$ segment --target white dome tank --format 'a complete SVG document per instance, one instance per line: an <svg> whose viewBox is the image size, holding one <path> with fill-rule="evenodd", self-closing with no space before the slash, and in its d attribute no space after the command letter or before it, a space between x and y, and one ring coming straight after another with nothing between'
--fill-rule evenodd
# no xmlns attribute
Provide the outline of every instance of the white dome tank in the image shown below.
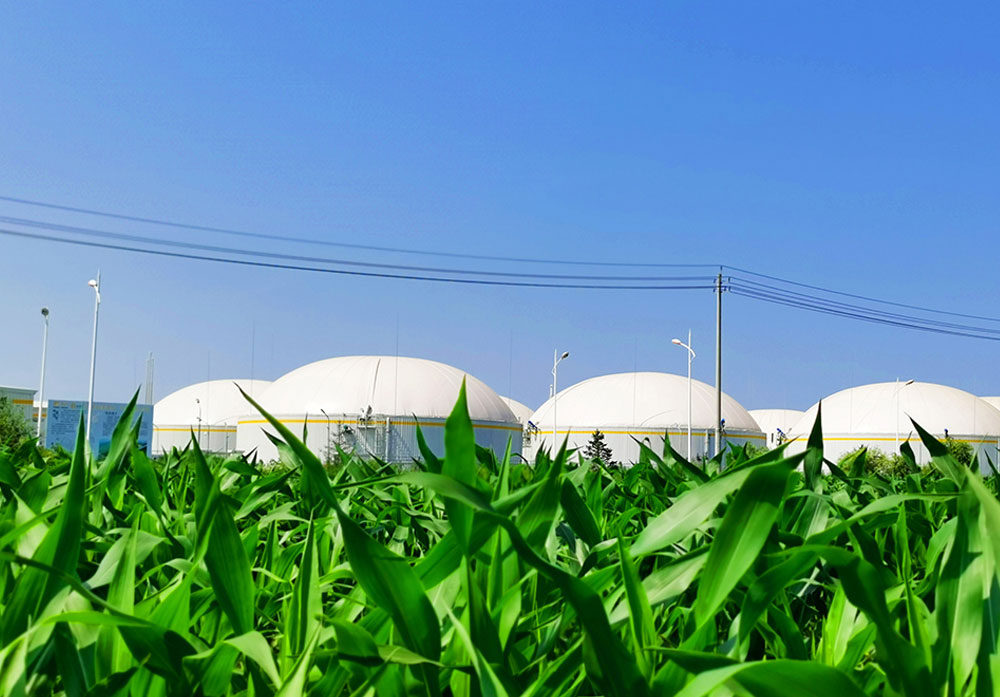
<svg viewBox="0 0 1000 697"><path fill-rule="evenodd" d="M835 462L845 454L862 446L881 450L888 454L896 453L901 442L909 441L919 464L929 463L929 454L923 446L910 421L911 417L925 429L941 440L947 435L956 440L968 442L978 454L982 471L987 471L985 453L997 464L997 444L1000 437L1000 410L973 394L948 386L911 380L906 382L883 382L845 389L822 400L822 426L824 437L824 457ZM803 447L814 422L819 404L812 406L800 419L790 435L803 441L796 447Z"/></svg>
<svg viewBox="0 0 1000 697"><path fill-rule="evenodd" d="M501 400L509 407L517 419L522 425L526 425L531 418L534 412L533 409L522 403L509 397L501 396Z"/></svg>
<svg viewBox="0 0 1000 697"><path fill-rule="evenodd" d="M767 437L767 446L771 449L786 440L805 412L791 409L756 409L749 412Z"/></svg>
<svg viewBox="0 0 1000 697"><path fill-rule="evenodd" d="M640 450L634 439L647 442L657 454L662 450L664 436L668 435L675 450L693 460L714 453L714 434L716 414L715 387L692 379L691 419L692 437L691 453L687 448L688 404L688 380L684 376L655 372L630 372L590 378L560 391L557 396L546 401L530 418L537 430L533 435L533 448L552 448L553 418L557 418L558 441L568 438L569 447L585 448L595 430L602 431L616 461L626 464L637 461ZM765 437L751 415L735 400L723 392L724 443L765 445Z"/></svg>
<svg viewBox="0 0 1000 697"><path fill-rule="evenodd" d="M421 358L386 356L348 356L321 360L291 371L274 382L258 399L262 407L301 437L304 426L308 433L306 444L323 459L329 461L335 457L337 446L391 462L406 463L420 457L416 436L417 421L431 450L443 456L443 426L458 397L461 384L465 378L468 407L476 432L476 442L501 454L511 438L514 453L521 450L521 427L516 417L500 397L482 381L452 366ZM271 430L262 416L255 414L240 418L237 439L238 449L246 453L256 448L259 457L265 460L277 459L277 450L263 432Z"/></svg>
<svg viewBox="0 0 1000 697"><path fill-rule="evenodd" d="M228 452L236 449L236 432L239 417L252 411L252 407L239 392L237 385L253 397L259 397L271 383L264 380L234 379L218 379L194 384L180 389L159 400L153 407L153 454L163 454L175 447L182 449L190 444L193 432L203 450L209 452Z"/></svg>

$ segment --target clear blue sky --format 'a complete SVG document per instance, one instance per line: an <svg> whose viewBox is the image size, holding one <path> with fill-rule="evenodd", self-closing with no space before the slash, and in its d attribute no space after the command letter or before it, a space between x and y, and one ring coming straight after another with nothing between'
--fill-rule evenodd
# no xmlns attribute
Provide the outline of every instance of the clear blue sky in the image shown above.
<svg viewBox="0 0 1000 697"><path fill-rule="evenodd" d="M580 3L362 3L330 9L285 4L3 3L0 10L0 194L277 234L479 253L633 261L726 263L905 302L998 316L1000 105L1000 7L994 3ZM52 307L49 397L84 398L87 384L92 296L85 283L100 267L104 278L97 398L123 400L142 381L146 352L155 352L157 396L200 379L249 376L255 325L254 376L273 378L306 362L335 355L398 352L454 364L534 407L547 396L552 349L570 349L559 384L635 368L683 373L686 357L669 339L694 329L696 378L713 381L714 299L711 292L663 293L468 288L227 267L0 237L0 384L36 386L41 342L40 305ZM1000 394L995 344L862 324L727 296L725 389L748 407L804 408L835 389L898 377L946 383L981 394ZM123 232L168 233L1 203L0 214L93 225ZM290 247L295 254L333 251Z"/></svg>

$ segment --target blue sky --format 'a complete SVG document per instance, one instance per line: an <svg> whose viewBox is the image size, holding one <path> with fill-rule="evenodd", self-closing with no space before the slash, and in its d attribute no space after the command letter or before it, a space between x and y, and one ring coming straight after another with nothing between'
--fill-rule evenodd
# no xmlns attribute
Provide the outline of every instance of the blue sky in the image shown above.
<svg viewBox="0 0 1000 697"><path fill-rule="evenodd" d="M322 239L490 254L626 261L725 263L888 299L997 316L996 304L1000 79L1000 7L988 3L656 3L519 4L363 3L333 7L189 3L3 4L0 13L0 194L202 224ZM230 267L0 237L0 384L36 386L41 339L40 306L52 308L48 395L78 399L86 395L93 296L85 283L100 267L104 279L97 398L123 400L142 381L146 353L155 352L157 396L200 379L249 376L273 378L304 363L333 355L398 352L452 363L534 407L547 397L552 349L570 349L559 384L633 368L683 373L686 356L668 340L693 329L696 378L713 381L714 297L707 291L671 293L469 288ZM981 394L1000 394L993 343L893 329L726 297L724 388L747 407L803 407L844 386L899 377L946 383ZM0 203L0 214L194 240L200 236ZM328 254L335 250L268 244L263 249ZM376 260L412 262L413 258L379 255Z"/></svg>

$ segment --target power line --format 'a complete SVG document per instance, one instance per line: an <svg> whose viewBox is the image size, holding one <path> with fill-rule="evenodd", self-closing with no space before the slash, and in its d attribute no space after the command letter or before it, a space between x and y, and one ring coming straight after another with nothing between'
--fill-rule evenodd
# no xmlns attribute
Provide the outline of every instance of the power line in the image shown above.
<svg viewBox="0 0 1000 697"><path fill-rule="evenodd" d="M170 240L46 222L37 220L5 216L0 216L0 222L50 231L85 235L94 237L232 255L249 256L293 262L394 270L421 273L517 278L565 281L572 280L598 282L640 282L701 281L710 280L710 276L608 276L491 271L406 265L287 254L203 244L176 240Z"/></svg>
<svg viewBox="0 0 1000 697"><path fill-rule="evenodd" d="M972 325L950 322L883 310L845 302L799 292L734 276L729 278L738 284L745 283L753 290L766 292L772 295L781 297L791 302L805 302L828 307L832 309L856 311L891 320L898 320L923 324L945 328L964 330L973 329ZM1000 329L995 329L984 327L973 327L977 331L1000 335Z"/></svg>
<svg viewBox="0 0 1000 697"><path fill-rule="evenodd" d="M858 294L832 289L791 280L772 275L765 274L742 268L726 265L722 268L787 284L836 295L872 302L935 314L939 314L1000 323L1000 318L987 316L969 314L931 308L886 300Z"/></svg>
<svg viewBox="0 0 1000 697"><path fill-rule="evenodd" d="M870 314L818 304L800 300L793 300L783 296L760 290L744 288L730 285L729 289L733 294L769 303L872 323L933 333L994 341L1000 341L1000 336L989 334L990 330L979 327L968 327L964 330L942 328L914 322L888 319Z"/></svg>
<svg viewBox="0 0 1000 697"><path fill-rule="evenodd" d="M567 289L624 290L693 290L714 288L711 284L618 285L575 283L548 283L521 281L505 281L501 280L439 277L414 274L402 274L328 268L220 257L137 247L132 246L58 237L0 228L0 235L4 235L88 247L131 252L166 257L205 261L261 268L280 269L364 277L422 281L471 285Z"/></svg>
<svg viewBox="0 0 1000 697"><path fill-rule="evenodd" d="M719 264L690 264L619 262L516 257L427 250L409 248L351 243L266 233L258 233L228 228L191 224L161 219L130 215L94 209L63 205L22 198L0 195L0 201L4 201L55 210L85 214L120 220L201 232L211 232L249 238L317 245L380 252L500 262L599 267L643 268L717 268Z"/></svg>
<svg viewBox="0 0 1000 697"><path fill-rule="evenodd" d="M672 290L713 288L710 276L604 276L496 271L412 265L288 254L150 237L0 215L0 222L50 231L123 241L146 246L95 242L2 229L0 234L53 242L178 258L269 268L318 272L368 277L479 285L550 288L626 290ZM945 310L892 301L805 283L729 265L648 263L545 259L472 254L330 241L238 230L143 217L0 195L1 201L165 227L275 241L310 244L367 251L525 264L541 264L594 267L724 269L785 285L834 296L924 313L997 323L1000 318ZM1000 341L1000 330L933 319L861 305L736 276L730 277L728 289L738 295L765 302L879 324L944 334ZM149 249L148 245L172 247L186 252ZM256 257L258 261L229 257ZM316 265L351 267L339 269Z"/></svg>

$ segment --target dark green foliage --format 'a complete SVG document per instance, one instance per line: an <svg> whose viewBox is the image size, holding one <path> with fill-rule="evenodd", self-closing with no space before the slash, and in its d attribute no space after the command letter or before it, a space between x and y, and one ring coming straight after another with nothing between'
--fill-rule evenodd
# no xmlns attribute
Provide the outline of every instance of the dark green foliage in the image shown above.
<svg viewBox="0 0 1000 697"><path fill-rule="evenodd" d="M608 466L614 465L613 458L613 453L610 447L606 443L604 434L599 430L595 430L590 439L583 452L585 458L596 461Z"/></svg>
<svg viewBox="0 0 1000 697"><path fill-rule="evenodd" d="M889 479L897 479L919 471L918 467L908 461L900 454L887 454L881 450L862 446L845 454L837 462L842 468L848 466L862 450L866 451L864 466L865 474L875 475Z"/></svg>
<svg viewBox="0 0 1000 697"><path fill-rule="evenodd" d="M959 463L966 466L972 466L975 459L975 452L973 447L969 442L956 440L950 436L946 436L944 443L950 455Z"/></svg>
<svg viewBox="0 0 1000 697"><path fill-rule="evenodd" d="M13 451L31 436L30 425L24 416L23 411L13 404L6 395L0 395L0 449L6 448Z"/></svg>
<svg viewBox="0 0 1000 697"><path fill-rule="evenodd" d="M276 419L285 468L265 472L240 457L206 457L195 447L151 461L137 449L135 429L117 428L107 459L93 464L82 454L38 453L31 442L0 460L0 695L240 695L536 696L615 695L889 697L995 694L1000 681L1000 535L1000 512L995 479L984 480L958 460L963 451L916 429L934 461L917 472L908 447L895 459L874 451L857 451L837 466L823 465L819 422L805 454L731 448L723 470L715 458L695 467L668 446L661 455L643 447L640 462L626 467L589 466L563 454L542 453L530 466L477 448L463 398L447 421L444 459L423 448L426 462L405 472L343 452L332 472Z"/></svg>

